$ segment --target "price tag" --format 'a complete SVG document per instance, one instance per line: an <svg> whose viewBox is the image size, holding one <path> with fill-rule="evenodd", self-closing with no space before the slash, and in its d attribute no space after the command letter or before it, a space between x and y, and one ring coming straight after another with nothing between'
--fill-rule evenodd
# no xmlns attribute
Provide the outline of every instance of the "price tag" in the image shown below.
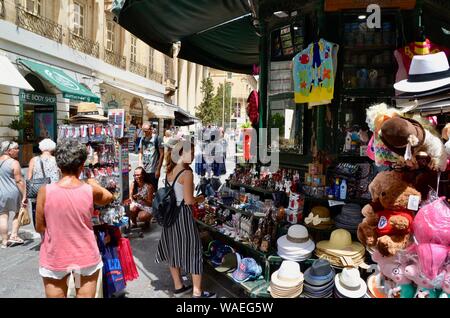
<svg viewBox="0 0 450 318"><path fill-rule="evenodd" d="M342 201L328 200L328 203L330 207L335 206L341 205L345 205L345 203L346 202Z"/></svg>
<svg viewBox="0 0 450 318"><path fill-rule="evenodd" d="M420 197L415 195L410 195L409 198L408 203L408 207L406 207L410 210L417 211L419 209Z"/></svg>

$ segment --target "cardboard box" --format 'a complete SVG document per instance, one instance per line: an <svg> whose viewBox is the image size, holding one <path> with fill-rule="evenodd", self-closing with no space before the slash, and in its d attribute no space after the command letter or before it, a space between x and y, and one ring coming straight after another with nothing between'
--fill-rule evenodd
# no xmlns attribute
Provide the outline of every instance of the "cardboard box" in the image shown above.
<svg viewBox="0 0 450 318"><path fill-rule="evenodd" d="M318 163L311 163L313 164L308 164L308 173L311 175L322 175L323 173L323 165Z"/></svg>

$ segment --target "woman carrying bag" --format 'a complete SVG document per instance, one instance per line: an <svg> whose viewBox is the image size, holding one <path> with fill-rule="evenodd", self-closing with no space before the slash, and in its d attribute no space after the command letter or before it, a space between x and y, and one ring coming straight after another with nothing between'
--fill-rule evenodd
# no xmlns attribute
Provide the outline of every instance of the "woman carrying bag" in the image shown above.
<svg viewBox="0 0 450 318"><path fill-rule="evenodd" d="M56 147L56 143L50 139L46 138L39 143L39 148L42 153L40 156L33 157L30 161L27 177L28 181L27 188L33 187L38 188L44 184L56 183L60 179L61 173L56 163L53 153ZM36 203L37 191L27 191L28 197L30 201L32 209L32 216L33 224L36 230ZM33 180L41 180L33 185Z"/></svg>

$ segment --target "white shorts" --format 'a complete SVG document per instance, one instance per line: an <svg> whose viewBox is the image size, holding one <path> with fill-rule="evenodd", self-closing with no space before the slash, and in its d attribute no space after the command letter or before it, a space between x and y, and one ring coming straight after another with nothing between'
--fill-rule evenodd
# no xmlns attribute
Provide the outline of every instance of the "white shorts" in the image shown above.
<svg viewBox="0 0 450 318"><path fill-rule="evenodd" d="M47 278L50 278L60 280L71 273L72 273L75 278L79 278L80 274L82 276L90 276L94 274L95 272L103 267L103 262L101 261L96 265L77 270L57 271L50 270L43 267L39 267L39 272L40 276Z"/></svg>

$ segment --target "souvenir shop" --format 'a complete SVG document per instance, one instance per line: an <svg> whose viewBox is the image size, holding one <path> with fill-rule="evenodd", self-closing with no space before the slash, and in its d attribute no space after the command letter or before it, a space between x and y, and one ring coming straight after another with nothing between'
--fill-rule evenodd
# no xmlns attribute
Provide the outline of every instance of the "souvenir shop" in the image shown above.
<svg viewBox="0 0 450 318"><path fill-rule="evenodd" d="M209 188L207 202L193 209L205 248L205 260L213 267L237 283L252 297L327 298L447 298L450 291L450 206L447 199L449 192L447 169L449 154L450 123L447 116L450 110L450 39L436 29L436 23L450 22L428 6L415 1L390 2L391 6L382 7L380 27L370 28L365 7L358 3L339 5L338 1L318 1L324 6L298 7L292 2L282 8L284 15L271 14L265 19L267 31L262 37L267 50L262 53L264 65L260 65L261 89L257 98L250 96L253 128L279 128L279 145L272 144L270 150L279 152L280 166L276 172L259 163L239 164L226 183L218 189ZM252 156L244 154L249 162Z"/></svg>
<svg viewBox="0 0 450 318"><path fill-rule="evenodd" d="M124 134L125 113L123 109L110 109L107 117L99 115L96 105L92 103L79 103L77 107L77 114L69 118L69 124L58 125L58 139L73 139L87 146L88 156L79 179L94 178L100 185L110 191L114 196L115 200L107 206L95 206L92 219L99 249L101 254L104 265L102 275L102 292L96 292L106 298L112 297L123 291L126 287L126 282L135 279L139 276L134 262L129 240L122 236L123 228L128 227L129 221L124 203L129 196L129 177L128 140Z"/></svg>
<svg viewBox="0 0 450 318"><path fill-rule="evenodd" d="M325 298L447 298L449 291L450 206L447 201L449 189L447 170L449 147L444 144L449 137L450 74L448 60L450 44L450 2L435 0L311 0L249 0L247 8L242 1L214 1L190 5L188 20L182 5L173 3L173 9L165 12L153 10L137 2L128 1L118 9L121 26L169 56L174 40L182 42L178 57L222 70L259 75L259 93L249 96L247 113L255 129L278 128L280 138L268 137L270 151L279 155L279 168L274 172L259 162L250 151L258 138L244 138L244 164L239 164L226 183L216 190L207 186L208 202L193 209L204 245L205 261L232 280L252 297ZM197 22L206 9L209 13L210 24ZM161 31L158 37L150 35L153 28ZM159 21L176 21L176 25L167 22L162 27ZM135 23L139 19L146 21L146 25Z"/></svg>

